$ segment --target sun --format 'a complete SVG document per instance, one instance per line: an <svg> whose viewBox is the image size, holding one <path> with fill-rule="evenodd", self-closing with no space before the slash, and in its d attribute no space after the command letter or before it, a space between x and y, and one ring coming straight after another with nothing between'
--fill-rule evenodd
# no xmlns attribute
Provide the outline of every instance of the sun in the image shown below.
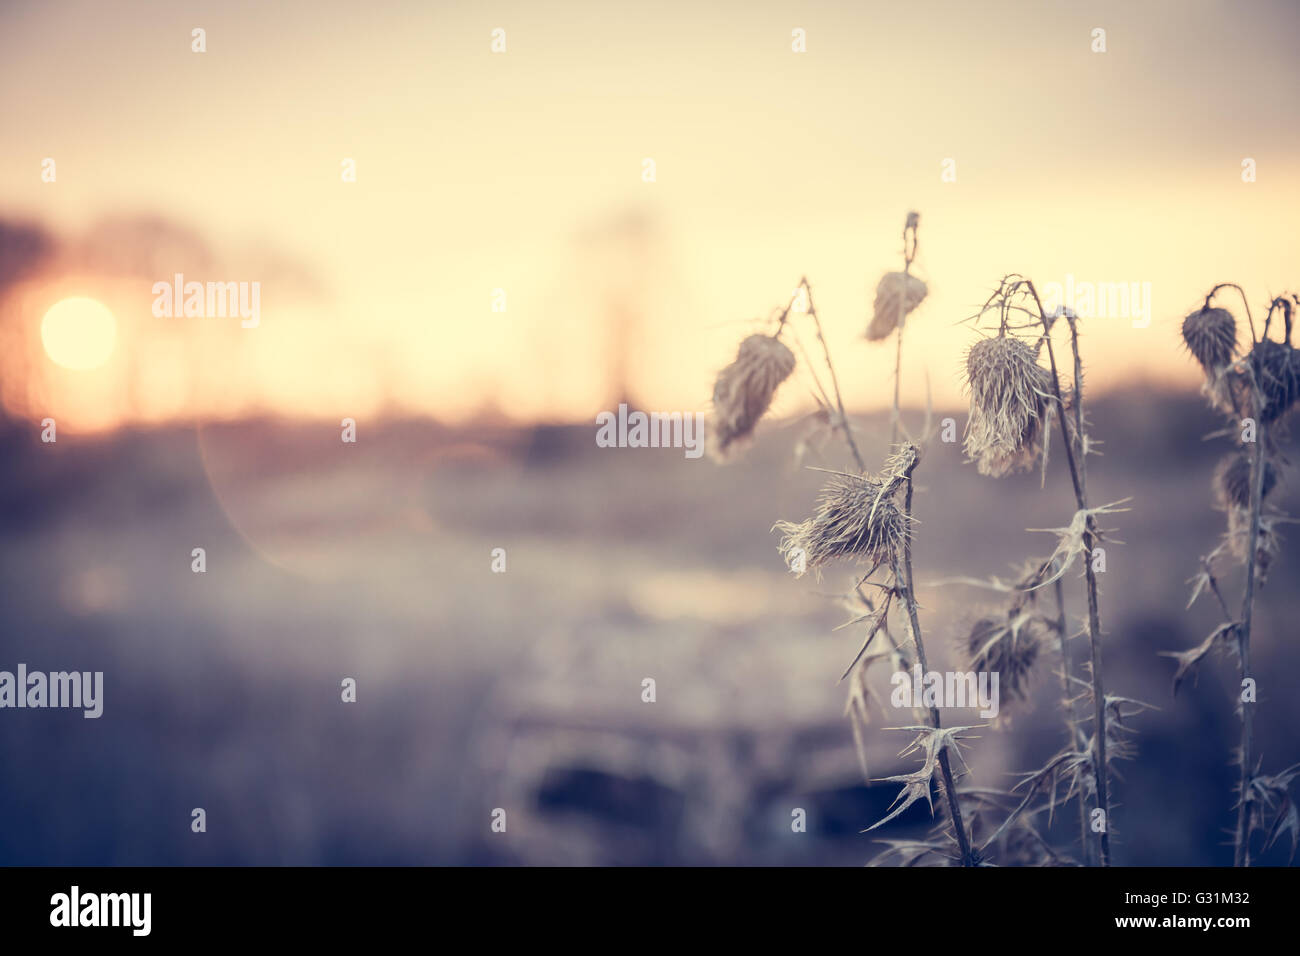
<svg viewBox="0 0 1300 956"><path fill-rule="evenodd" d="M112 313L105 305L91 298L74 297L60 300L46 312L41 325L41 338L46 353L50 360L62 367L74 370L86 370L98 368L107 362L113 351L116 339L116 322Z"/></svg>

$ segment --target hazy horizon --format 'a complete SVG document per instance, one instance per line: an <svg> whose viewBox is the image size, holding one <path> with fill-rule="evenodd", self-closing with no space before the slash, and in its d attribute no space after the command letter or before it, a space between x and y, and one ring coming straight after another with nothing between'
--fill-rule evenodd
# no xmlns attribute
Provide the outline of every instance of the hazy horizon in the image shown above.
<svg viewBox="0 0 1300 956"><path fill-rule="evenodd" d="M29 417L55 416L69 431L109 429L118 423L223 419L264 413L324 420L413 413L461 422L491 407L518 421L585 420L627 392L652 409L706 410L714 374L734 356L738 339L786 301L801 275L809 277L852 410L887 404L894 348L861 340L879 275L900 267L900 230L908 209L921 212L919 274L930 294L908 322L903 402L924 405L928 378L936 407L960 404L962 355L973 335L960 325L1005 272L1061 283L1135 284L1150 291L1149 326L1136 328L1127 316L1086 321L1092 387L1098 393L1139 379L1194 388L1196 369L1179 350L1177 323L1216 281L1241 282L1256 307L1293 285L1297 243L1286 212L1300 205L1299 133L1285 120L1300 88L1291 48L1300 10L1286 3L1189 3L979 6L956 4L661 7L608 19L601 4L569 4L562 17L518 2L464 11L403 2L359 11L338 2L289 9L235 1L173 8L137 3L10 4L0 14L0 101L9 147L0 158L0 220L32 223L50 239L49 256L0 300L10 332L2 374L7 407ZM71 372L49 362L34 331L53 302L70 295L90 296L111 308L118 327L113 356L99 369ZM194 281L261 283L261 325L252 330L226 319L155 318L150 286L179 272ZM810 408L811 381L803 377L776 400L779 416ZM206 53L191 52L192 29L205 29ZM1106 29L1106 52L1092 52L1094 28ZM505 29L505 52L491 52L493 29ZM356 182L342 182L342 162L355 160ZM56 181L42 181L43 160L56 161ZM1242 181L1244 159L1256 162L1256 181ZM806 52L792 52L793 30L803 30ZM643 181L643 159L655 160L655 182Z"/></svg>

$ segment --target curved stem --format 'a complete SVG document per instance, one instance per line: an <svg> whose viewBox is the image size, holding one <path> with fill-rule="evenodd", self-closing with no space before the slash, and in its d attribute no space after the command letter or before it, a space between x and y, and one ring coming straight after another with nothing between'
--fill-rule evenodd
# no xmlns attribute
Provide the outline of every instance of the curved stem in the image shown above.
<svg viewBox="0 0 1300 956"><path fill-rule="evenodd" d="M1220 289L1227 288L1235 289L1241 296L1248 320L1251 331L1252 339L1252 345L1258 342L1248 300L1245 291L1237 283L1220 283L1213 287L1206 298L1206 304L1207 308L1214 296Z"/></svg>

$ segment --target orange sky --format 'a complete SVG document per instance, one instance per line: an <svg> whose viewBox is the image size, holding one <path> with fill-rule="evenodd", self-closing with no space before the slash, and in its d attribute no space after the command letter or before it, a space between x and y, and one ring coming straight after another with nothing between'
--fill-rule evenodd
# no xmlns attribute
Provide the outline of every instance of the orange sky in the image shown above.
<svg viewBox="0 0 1300 956"><path fill-rule="evenodd" d="M955 326L1007 271L1051 281L1150 283L1154 319L1146 329L1119 318L1089 322L1086 346L1093 386L1197 377L1177 346L1177 321L1215 281L1240 281L1259 303L1300 283L1294 216L1300 207L1298 6L1290 2L1014 3L505 3L19 2L0 8L0 209L4 218L36 221L67 242L63 258L8 297L11 320L32 325L62 295L92 295L111 305L121 330L115 357L100 371L63 371L38 354L6 357L5 395L24 412L63 415L67 429L264 411L339 420L389 409L462 419L491 404L518 418L586 418L611 404L620 334L626 337L632 394L650 408L705 409L714 376L753 321L782 304L802 274L811 280L850 406L867 409L888 402L892 348L860 340L879 273L898 267L899 231L908 208L922 212L918 271L932 292L908 325L904 400L921 402L927 368L938 405L960 402L960 360L971 333ZM252 331L229 319L154 318L149 287L177 271L189 279L262 282L262 324ZM164 246L141 277L112 268L113 231L86 239L98 221L157 216L201 237L211 255ZM801 384L779 397L777 413L797 412L809 390ZM191 28L207 30L207 53L191 53ZM57 160L57 183L41 183L42 158ZM507 52L490 53L492 28L506 29ZM340 162L356 159L357 183L340 182ZM807 53L791 53L793 28L807 30ZM1106 29L1106 53L1091 52L1093 27ZM1244 157L1257 161L1257 182L1241 182ZM642 182L643 158L655 159L657 182ZM941 162L955 160L956 182L941 182ZM506 290L507 311L491 311L495 288ZM646 224L638 234L618 226L632 216Z"/></svg>

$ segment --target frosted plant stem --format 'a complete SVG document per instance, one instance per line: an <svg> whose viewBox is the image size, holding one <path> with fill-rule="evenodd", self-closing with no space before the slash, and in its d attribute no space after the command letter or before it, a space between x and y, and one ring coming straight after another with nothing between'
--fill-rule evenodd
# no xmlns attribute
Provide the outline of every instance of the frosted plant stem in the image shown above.
<svg viewBox="0 0 1300 956"><path fill-rule="evenodd" d="M1238 631L1240 672L1243 683L1250 675L1250 641L1254 603L1256 555L1261 516L1265 467L1265 445L1267 434L1267 423L1257 418L1257 432L1252 467L1251 509L1241 621ZM1253 715L1251 705L1244 700L1240 701L1241 715L1239 799L1234 850L1234 866L1250 867L1249 812L1248 802L1253 746Z"/></svg>
<svg viewBox="0 0 1300 956"><path fill-rule="evenodd" d="M1091 683L1094 709L1094 777L1098 809L1102 811L1102 827L1099 833L1100 861L1101 866L1110 866L1110 827L1107 746L1107 720L1101 656L1101 635L1097 589L1093 560L1096 532L1093 518L1090 514L1086 520L1083 542L1084 569L1088 602ZM1077 324L1073 317L1067 316L1071 336L1074 370L1074 429L1079 446L1078 455L1067 423L1058 370L1051 338L1051 326L1032 280L1023 280L1038 307L1049 358L1055 404L1058 414L1068 468L1070 473L1078 510L1088 511L1084 436L1082 363L1079 349Z"/></svg>
<svg viewBox="0 0 1300 956"><path fill-rule="evenodd" d="M1055 596L1058 612L1056 623L1061 661L1062 705L1065 709L1069 746L1073 750L1080 746L1081 736L1076 716L1076 709L1072 699L1070 659L1067 643L1067 621L1062 580L1058 576L1054 585ZM1077 797L1079 819L1081 851L1084 865L1089 865L1091 858L1090 846L1091 842L1088 837L1087 812L1084 796L1081 791Z"/></svg>
<svg viewBox="0 0 1300 956"><path fill-rule="evenodd" d="M912 579L911 540L909 535L905 540L901 565L895 560L895 575L904 592L902 596L906 607L918 663L924 675L929 670L919 620ZM975 866L976 860L965 827L946 746L940 746L938 757L946 799L963 866ZM909 522L912 512L912 468L906 472L905 517ZM930 707L930 722L936 730L941 728L941 717L937 707Z"/></svg>

